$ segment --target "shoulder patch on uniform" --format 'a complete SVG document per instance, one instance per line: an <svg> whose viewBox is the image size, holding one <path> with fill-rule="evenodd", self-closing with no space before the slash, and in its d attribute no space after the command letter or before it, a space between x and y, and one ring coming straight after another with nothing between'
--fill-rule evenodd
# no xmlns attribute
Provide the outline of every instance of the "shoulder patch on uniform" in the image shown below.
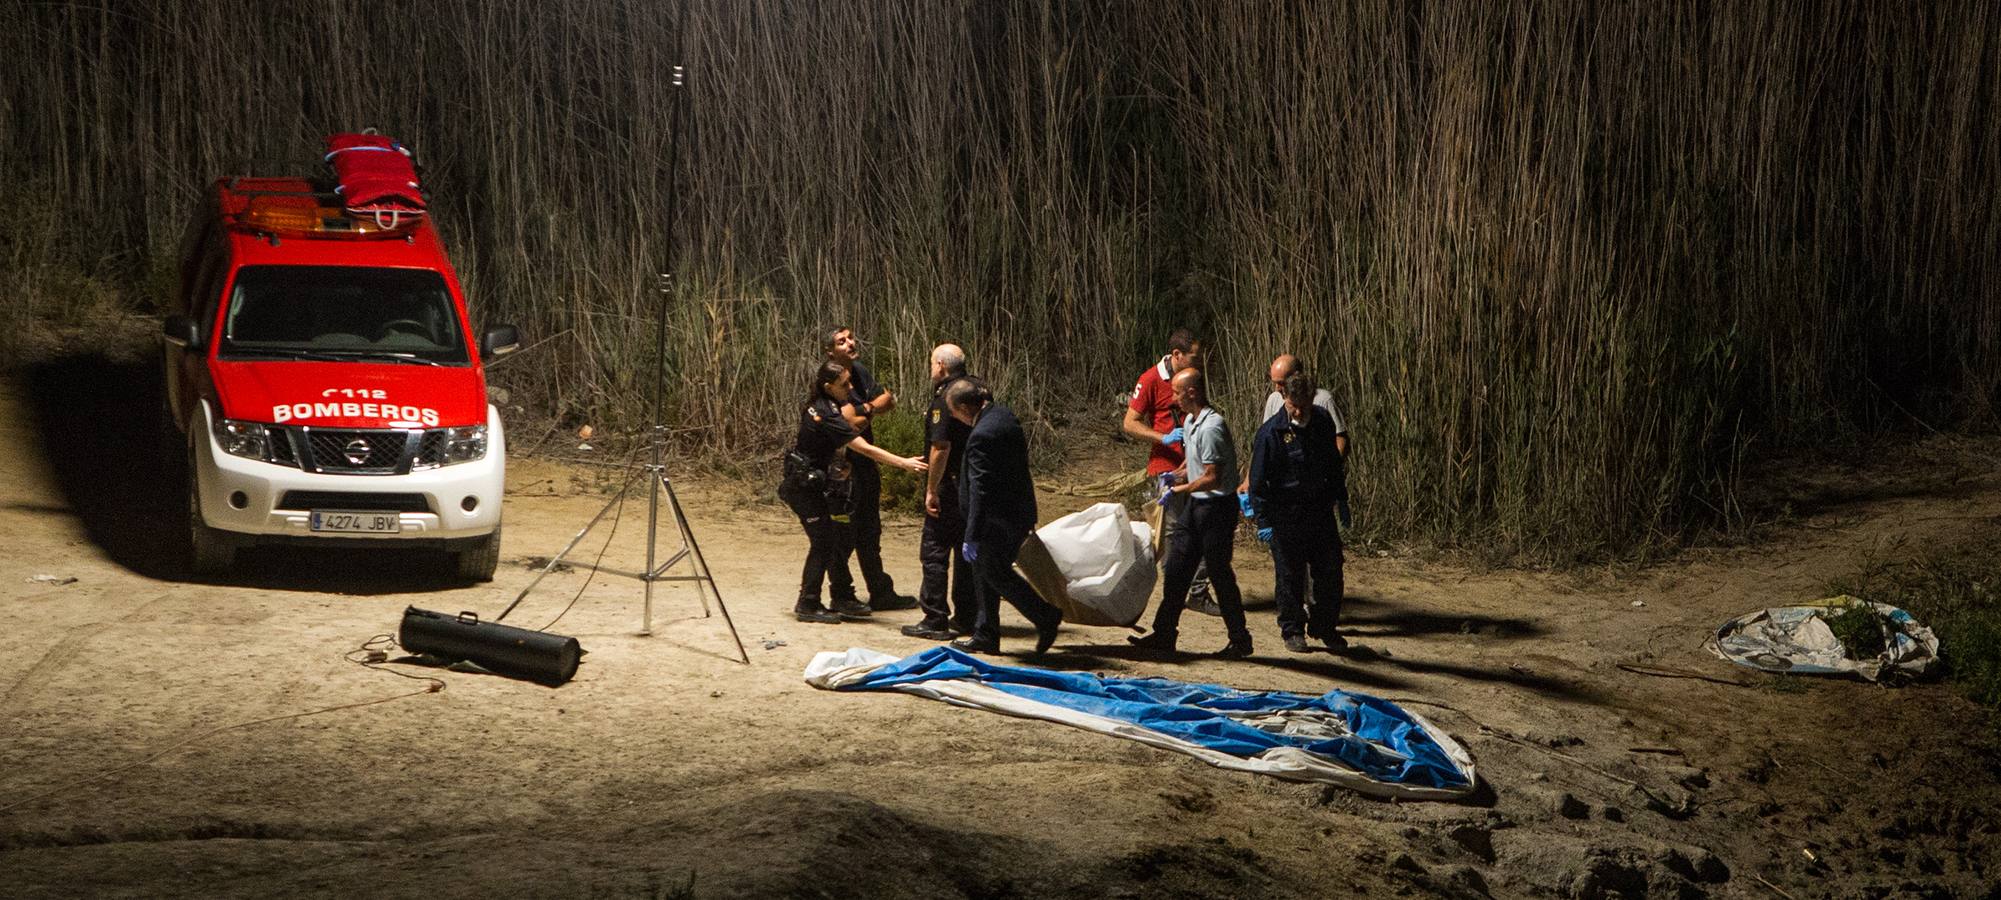
<svg viewBox="0 0 2001 900"><path fill-rule="evenodd" d="M934 408L931 412L930 420L933 425L938 424L941 420L941 412Z"/></svg>

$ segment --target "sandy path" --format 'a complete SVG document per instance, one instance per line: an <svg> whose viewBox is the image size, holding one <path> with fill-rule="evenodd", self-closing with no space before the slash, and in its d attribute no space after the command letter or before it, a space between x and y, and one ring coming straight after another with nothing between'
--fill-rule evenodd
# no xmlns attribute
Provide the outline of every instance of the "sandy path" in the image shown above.
<svg viewBox="0 0 2001 900"><path fill-rule="evenodd" d="M1244 662L1151 663L1122 652L1124 629L1066 627L1050 666L1316 692L1335 686L1459 708L1416 707L1468 743L1491 790L1474 804L1383 804L1331 789L1232 774L1138 745L893 695L829 695L804 686L799 673L814 651L860 646L906 654L930 645L896 633L916 612L884 613L868 624L801 625L786 615L805 541L783 509L687 474L676 480L752 660L739 665L727 633L684 586L659 591L653 636L638 637L639 585L600 577L553 630L579 637L590 654L576 681L560 689L450 672L447 691L216 734L112 777L0 811L0 896L207 896L369 892L388 895L655 896L694 896L1343 896L1348 894L1774 896L1758 878L1803 898L1906 889L1976 895L1996 859L1997 753L1950 687L1818 682L1783 692L1698 650L1707 628L1759 604L1803 598L1871 549L1995 528L2001 489L1992 478L1847 505L1757 549L1707 551L1624 578L1470 571L1397 559L1350 559L1350 656L1284 654L1268 604L1251 613L1261 655ZM496 614L533 575L520 559L557 550L603 503L597 471L537 459L512 462L503 571L492 585L454 586L431 575L442 563L421 555L258 553L226 584L180 581L171 556L180 514L145 455L149 436L110 437L86 450L68 442L145 414L145 371L80 361L28 371L0 390L0 621L13 652L0 655L0 805L15 803L231 723L395 696L422 686L344 661L341 654L396 626L405 605ZM551 619L584 582L573 573L554 576L509 622L533 627ZM634 569L644 544L642 501L628 506L605 562ZM917 527L893 522L884 541L900 585L915 590ZM1621 661L1685 668L1753 687L1629 674ZM1269 596L1269 565L1248 545L1238 566L1253 598ZM1222 645L1218 620L1191 615L1188 647ZM1003 644L1024 649L1029 631L1013 618ZM36 573L77 577L62 587L31 583ZM1046 516L1083 505L1051 496Z"/></svg>

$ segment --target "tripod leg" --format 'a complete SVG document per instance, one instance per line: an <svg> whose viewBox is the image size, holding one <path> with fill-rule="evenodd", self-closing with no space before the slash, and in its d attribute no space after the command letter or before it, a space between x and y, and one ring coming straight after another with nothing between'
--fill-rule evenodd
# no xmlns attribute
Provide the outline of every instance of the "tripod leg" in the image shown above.
<svg viewBox="0 0 2001 900"><path fill-rule="evenodd" d="M669 503L687 546L699 571L698 593L700 584L707 584L710 592L714 593L717 608L721 613L739 651L741 662L749 664L748 655L711 573L671 483L663 473L660 477L659 485L665 488ZM708 603L704 598L705 615Z"/></svg>
<svg viewBox="0 0 2001 900"><path fill-rule="evenodd" d="M681 551L662 566L670 566L682 557L696 555L699 566L698 579L710 583L713 590L713 581L707 569L705 561L701 560L695 548L695 541L691 528L674 497L670 480L663 472L655 486L656 492L664 488L670 497L671 507L682 542ZM702 592L698 586L698 598L701 602L705 619L712 616L707 593Z"/></svg>
<svg viewBox="0 0 2001 900"><path fill-rule="evenodd" d="M539 584L584 538L607 514L624 502L625 497L638 473L634 473L622 484L620 489L608 502L572 539L563 549L550 558L533 580L521 591L510 605L492 621L498 622L504 620Z"/></svg>
<svg viewBox="0 0 2001 900"><path fill-rule="evenodd" d="M651 634L651 614L653 602L654 583L658 574L655 569L657 525L660 489L664 479L661 468L665 435L664 427L655 426L652 432L652 464L649 470L655 475L649 486L645 572L642 628L639 633L643 636Z"/></svg>

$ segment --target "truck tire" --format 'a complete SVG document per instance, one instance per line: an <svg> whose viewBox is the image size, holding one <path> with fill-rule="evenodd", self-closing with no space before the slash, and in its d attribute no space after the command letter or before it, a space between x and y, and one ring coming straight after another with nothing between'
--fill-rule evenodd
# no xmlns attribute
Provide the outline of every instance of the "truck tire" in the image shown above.
<svg viewBox="0 0 2001 900"><path fill-rule="evenodd" d="M498 565L502 532L501 526L497 524L489 535L478 539L465 550L457 551L454 555L456 574L462 580L481 583L492 581Z"/></svg>
<svg viewBox="0 0 2001 900"><path fill-rule="evenodd" d="M187 500L190 548L190 567L196 576L211 576L225 573L235 565L236 545L223 533L206 525L201 515L198 491L198 476L191 461L185 475L188 487Z"/></svg>

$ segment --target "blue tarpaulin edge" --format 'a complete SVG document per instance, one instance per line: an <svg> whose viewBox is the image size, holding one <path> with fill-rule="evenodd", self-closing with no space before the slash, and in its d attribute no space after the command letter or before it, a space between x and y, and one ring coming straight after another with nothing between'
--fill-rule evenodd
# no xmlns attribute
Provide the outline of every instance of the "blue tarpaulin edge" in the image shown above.
<svg viewBox="0 0 2001 900"><path fill-rule="evenodd" d="M948 647L937 647L885 664L837 689L846 691L895 689L899 686L937 680L970 680L1027 700L1130 723L1233 756L1255 757L1275 749L1290 748L1337 761L1372 780L1390 784L1461 790L1471 788L1469 777L1417 718L1389 700L1337 689L1316 696L1278 691L1244 691L1220 685L1187 683L1161 678L1120 678L994 664ZM1268 732L1229 715L1276 713L1291 710L1321 710L1338 716L1351 734L1335 739Z"/></svg>

